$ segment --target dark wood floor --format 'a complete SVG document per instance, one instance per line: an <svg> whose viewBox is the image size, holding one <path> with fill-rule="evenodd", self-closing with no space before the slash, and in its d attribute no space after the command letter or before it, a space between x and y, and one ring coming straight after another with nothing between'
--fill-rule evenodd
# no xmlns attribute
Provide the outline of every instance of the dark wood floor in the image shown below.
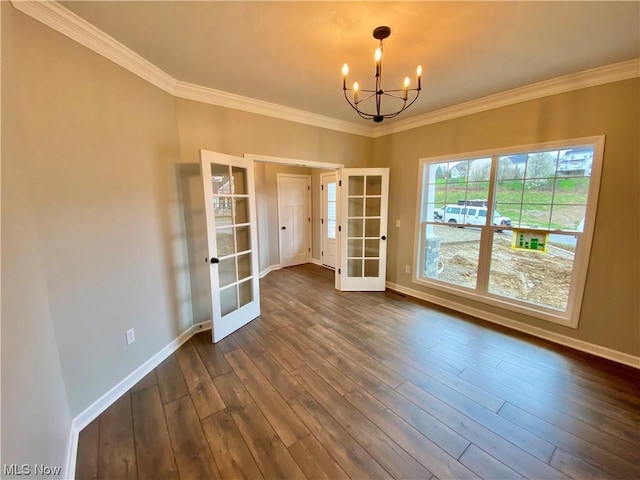
<svg viewBox="0 0 640 480"><path fill-rule="evenodd" d="M587 479L597 478L640 479L640 372L415 301L391 292L369 293L343 293L333 290L332 272L312 264L273 272L261 281L262 316L214 346L208 331L197 334L80 433L76 479L101 479L330 478L380 479L384 478Z"/></svg>

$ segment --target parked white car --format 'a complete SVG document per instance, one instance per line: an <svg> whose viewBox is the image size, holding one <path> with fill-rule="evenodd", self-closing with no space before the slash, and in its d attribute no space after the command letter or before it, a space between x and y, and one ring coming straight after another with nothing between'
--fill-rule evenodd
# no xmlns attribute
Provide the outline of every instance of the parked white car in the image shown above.
<svg viewBox="0 0 640 480"><path fill-rule="evenodd" d="M453 205L447 205L434 212L434 216L436 221L451 223L469 224L474 225L486 225L487 207L475 206ZM493 225L506 227L511 225L511 219L501 215L496 211L494 211L493 221Z"/></svg>

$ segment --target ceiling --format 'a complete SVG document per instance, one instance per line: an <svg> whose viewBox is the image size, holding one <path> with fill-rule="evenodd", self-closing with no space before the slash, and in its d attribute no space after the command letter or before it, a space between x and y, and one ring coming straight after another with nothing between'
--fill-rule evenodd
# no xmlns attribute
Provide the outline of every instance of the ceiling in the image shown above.
<svg viewBox="0 0 640 480"><path fill-rule="evenodd" d="M61 4L149 61L177 80L334 118L367 125L373 122L360 119L343 98L341 66L346 62L350 66L349 82L357 80L362 88L373 88L374 61L373 54L378 42L371 36L375 26L388 25L392 31L384 46L384 88L399 88L405 76L414 77L417 64L423 65L422 92L417 102L397 119L430 112L519 87L565 75L640 57L640 2L584 1L556 2L457 2L352 2L140 1L70 1Z"/></svg>

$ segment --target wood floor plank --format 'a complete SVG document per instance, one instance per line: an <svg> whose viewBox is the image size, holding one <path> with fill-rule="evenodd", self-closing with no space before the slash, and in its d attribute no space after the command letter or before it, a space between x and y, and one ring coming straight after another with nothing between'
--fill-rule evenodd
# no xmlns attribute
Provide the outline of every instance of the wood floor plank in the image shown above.
<svg viewBox="0 0 640 480"><path fill-rule="evenodd" d="M204 480L221 478L220 474L215 463L203 432L202 425L190 396L185 396L164 405L166 422L180 478L185 479L200 479Z"/></svg>
<svg viewBox="0 0 640 480"><path fill-rule="evenodd" d="M134 480L138 479L133 430L130 393L128 392L115 402L100 415L99 440L99 478L108 480L112 479L116 480L121 479Z"/></svg>
<svg viewBox="0 0 640 480"><path fill-rule="evenodd" d="M479 371L467 369L459 375L463 378L483 388L491 391L513 404L556 425L566 424L571 421L568 417L574 418L600 430L594 441L599 441L602 432L614 436L632 444L640 444L640 430L619 422L607 416L600 412L558 397L540 389L525 385L513 385L513 382L508 381L501 383L505 379L494 369L483 369ZM572 430L570 426L564 429Z"/></svg>
<svg viewBox="0 0 640 480"><path fill-rule="evenodd" d="M405 411L395 410L399 414L394 414L386 407L365 391L353 391L346 395L346 399L357 408L427 469L432 472L437 472L445 478L453 478L464 477L468 476L468 471L459 471L453 459L459 458L470 443L465 439L444 425L439 426L437 421L413 404ZM450 430L443 433L444 428Z"/></svg>
<svg viewBox="0 0 640 480"><path fill-rule="evenodd" d="M554 480L567 477L530 453L520 448L475 420L465 415L445 402L407 382L397 390L429 413L443 422L473 443L481 446L494 457L515 471L528 478L534 478Z"/></svg>
<svg viewBox="0 0 640 480"><path fill-rule="evenodd" d="M157 385L157 382L155 370L153 370L131 388L131 393L133 393L144 389L153 387Z"/></svg>
<svg viewBox="0 0 640 480"><path fill-rule="evenodd" d="M212 343L211 332L209 331L205 331L193 336L192 341L197 351L211 378L231 372L231 367L226 360L224 356L224 353L218 345Z"/></svg>
<svg viewBox="0 0 640 480"><path fill-rule="evenodd" d="M159 365L155 369L158 384L163 404L166 404L189 394L184 378L177 362L175 353L166 359Z"/></svg>
<svg viewBox="0 0 640 480"><path fill-rule="evenodd" d="M499 415L521 425L536 435L554 442L559 447L581 458L588 458L591 464L613 475L619 474L624 478L640 478L640 464L635 464L621 458L595 445L557 427L507 402L501 409Z"/></svg>
<svg viewBox="0 0 640 480"><path fill-rule="evenodd" d="M426 469L395 442L389 436L334 390L325 382L308 368L302 368L296 374L296 378L325 410L354 438L395 478L427 478L433 473Z"/></svg>
<svg viewBox="0 0 640 480"><path fill-rule="evenodd" d="M473 444L472 443L460 458L460 462L482 478L489 479L501 479L524 480L526 479Z"/></svg>
<svg viewBox="0 0 640 480"><path fill-rule="evenodd" d="M304 472L306 477L310 480L346 480L350 478L314 436L310 434L289 447L290 453Z"/></svg>
<svg viewBox="0 0 640 480"><path fill-rule="evenodd" d="M236 350L227 354L228 361L251 395L260 401L259 407L264 415L269 421L286 447L307 436L309 432L304 424L291 409L287 403L269 381L262 373L243 350Z"/></svg>
<svg viewBox="0 0 640 480"><path fill-rule="evenodd" d="M225 409L214 414L202 421L202 425L212 453L222 477L227 478L259 479L263 477L241 434L227 410Z"/></svg>
<svg viewBox="0 0 640 480"><path fill-rule="evenodd" d="M512 443L545 462L549 461L556 446L550 441L546 441L531 433L517 424L506 420L503 417L445 385L425 376L417 384L404 384L403 388L416 394L414 386L435 396L499 435L508 439Z"/></svg>
<svg viewBox="0 0 640 480"><path fill-rule="evenodd" d="M99 431L100 417L95 419L79 433L77 459L75 477L78 480L97 480L99 467L98 463L99 441Z"/></svg>
<svg viewBox="0 0 640 480"><path fill-rule="evenodd" d="M287 449L258 406L235 373L230 373L216 378L215 382L229 408L230 413L236 425L255 461L265 478L304 478L304 474Z"/></svg>
<svg viewBox="0 0 640 480"><path fill-rule="evenodd" d="M138 479L178 479L178 473L168 432L159 390L157 386L141 389L131 393L132 413L138 475Z"/></svg>
<svg viewBox="0 0 640 480"><path fill-rule="evenodd" d="M184 344L176 353L176 357L192 400L200 419L203 419L225 408L225 405L205 367L195 349L194 344L190 341Z"/></svg>
<svg viewBox="0 0 640 480"><path fill-rule="evenodd" d="M304 422L323 446L339 464L342 469L352 478L364 478L389 479L393 478L346 430L306 392L290 401L293 409Z"/></svg>
<svg viewBox="0 0 640 480"><path fill-rule="evenodd" d="M611 479L617 478L605 472L558 447L551 460L550 464L558 470L576 479L594 480Z"/></svg>

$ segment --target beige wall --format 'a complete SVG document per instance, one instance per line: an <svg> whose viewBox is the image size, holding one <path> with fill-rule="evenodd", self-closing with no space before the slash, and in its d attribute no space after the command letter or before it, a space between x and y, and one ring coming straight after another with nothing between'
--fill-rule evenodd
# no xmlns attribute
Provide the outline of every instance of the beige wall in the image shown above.
<svg viewBox="0 0 640 480"><path fill-rule="evenodd" d="M640 80L634 79L575 91L468 116L375 139L374 152L376 166L390 166L390 194L389 213L390 225L401 219L401 229L391 228L389 234L388 281L452 300L452 296L413 284L409 275L404 273L404 265L412 264L416 208L418 164L419 158L605 134L606 142L600 193L592 250L579 326L576 330L468 301L458 300L462 303L554 332L635 356L640 356L639 270L640 152L639 134L640 130Z"/></svg>
<svg viewBox="0 0 640 480"><path fill-rule="evenodd" d="M8 2L2 2L2 433L2 462L63 464L71 425L70 421L191 325L191 316L180 300L188 286L183 282L184 250L175 240L180 236L174 169L179 153L173 98L121 68L13 9ZM135 328L137 341L129 347L125 342L125 330Z"/></svg>

